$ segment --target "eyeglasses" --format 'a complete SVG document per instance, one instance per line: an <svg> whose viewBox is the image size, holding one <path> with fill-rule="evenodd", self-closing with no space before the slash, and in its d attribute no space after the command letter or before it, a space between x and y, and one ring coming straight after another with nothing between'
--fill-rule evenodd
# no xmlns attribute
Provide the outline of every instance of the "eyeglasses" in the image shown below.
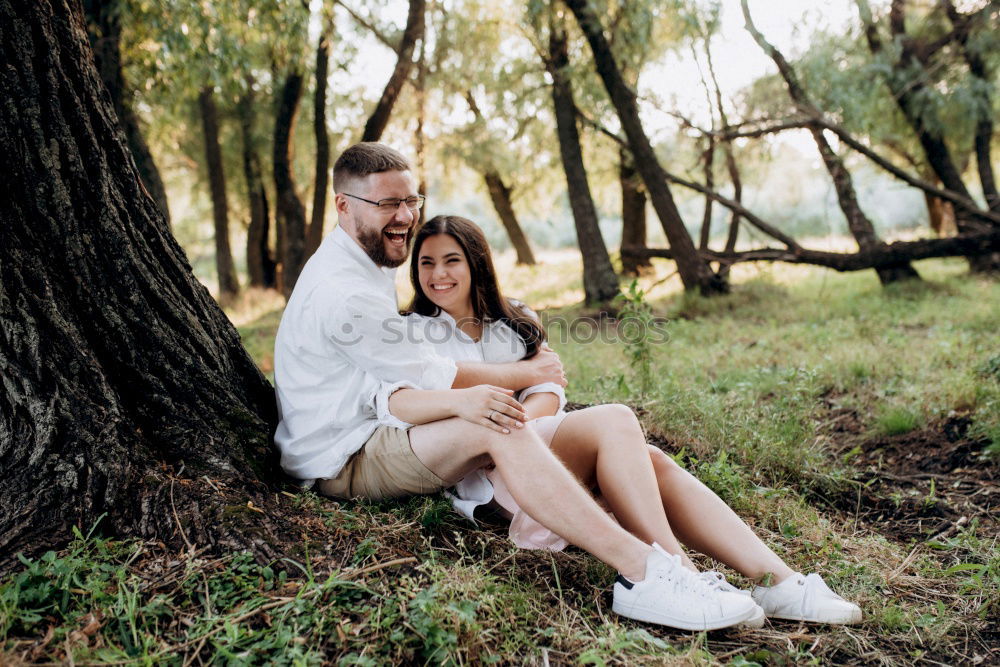
<svg viewBox="0 0 1000 667"><path fill-rule="evenodd" d="M422 195L414 195L404 199L394 198L387 198L374 201L347 193L342 193L346 196L368 203L377 207L380 212L387 213L391 213L396 211L401 203L405 203L406 207L412 211L419 210L423 205L426 197Z"/></svg>

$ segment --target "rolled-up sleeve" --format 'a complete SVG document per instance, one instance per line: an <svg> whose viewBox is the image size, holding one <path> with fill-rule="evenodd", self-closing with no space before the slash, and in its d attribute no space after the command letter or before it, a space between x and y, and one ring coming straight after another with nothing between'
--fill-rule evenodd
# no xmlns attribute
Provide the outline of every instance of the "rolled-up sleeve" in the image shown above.
<svg viewBox="0 0 1000 667"><path fill-rule="evenodd" d="M369 408L373 410L379 425L393 427L406 430L414 425L399 419L390 413L389 400L392 394L401 389L417 389L421 388L406 381L390 383L381 382L369 401Z"/></svg>
<svg viewBox="0 0 1000 667"><path fill-rule="evenodd" d="M522 402L531 395L541 393L553 393L559 398L559 410L563 410L567 402L564 390L561 386L555 383L549 382L531 386L520 391L517 396L517 401Z"/></svg>

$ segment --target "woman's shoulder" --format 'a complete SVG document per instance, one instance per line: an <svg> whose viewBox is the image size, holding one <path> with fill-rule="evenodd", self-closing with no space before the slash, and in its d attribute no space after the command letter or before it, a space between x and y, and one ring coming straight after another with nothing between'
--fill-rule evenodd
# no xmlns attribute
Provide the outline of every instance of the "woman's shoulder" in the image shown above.
<svg viewBox="0 0 1000 667"><path fill-rule="evenodd" d="M515 298L507 298L509 305L516 310L537 322L540 321L538 314L525 303Z"/></svg>

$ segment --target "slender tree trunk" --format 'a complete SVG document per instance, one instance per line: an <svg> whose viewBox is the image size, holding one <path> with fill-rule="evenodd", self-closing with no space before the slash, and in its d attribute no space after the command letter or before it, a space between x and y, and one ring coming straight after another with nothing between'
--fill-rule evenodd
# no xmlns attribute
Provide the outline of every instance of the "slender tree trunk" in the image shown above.
<svg viewBox="0 0 1000 667"><path fill-rule="evenodd" d="M708 141L708 145L703 155L705 182L705 187L711 190L715 191L714 176L714 163L716 144L715 140L713 136L709 136ZM699 239L699 249L703 250L707 248L710 240L713 203L712 197L706 197Z"/></svg>
<svg viewBox="0 0 1000 667"><path fill-rule="evenodd" d="M417 121L415 131L416 165L418 177L418 192L427 194L427 155L425 137L426 103L426 79L427 69L425 60L426 46L426 39L421 39L417 63L416 91L417 105ZM422 216L422 220L429 220L431 216L428 210L427 200L425 200Z"/></svg>
<svg viewBox="0 0 1000 667"><path fill-rule="evenodd" d="M625 147L619 149L619 179L622 196L622 247L647 248L646 194L641 179L635 168L631 155ZM650 259L622 253L621 257L623 274L631 276L638 275L641 270L651 266Z"/></svg>
<svg viewBox="0 0 1000 667"><path fill-rule="evenodd" d="M569 199L583 261L583 279L586 303L598 305L608 303L620 293L617 277L614 271L599 227L597 213L592 198L582 154L576 119L576 110L570 83L564 70L569 66L566 34L559 26L553 25L550 31L550 51L547 65L553 80L552 92L561 157L567 181Z"/></svg>
<svg viewBox="0 0 1000 667"><path fill-rule="evenodd" d="M953 235L957 232L954 210L951 203L929 194L925 192L924 195L928 212L930 227L939 237Z"/></svg>
<svg viewBox="0 0 1000 667"><path fill-rule="evenodd" d="M99 522L96 533L164 541L176 549L205 546L217 553L245 549L272 559L273 530L280 518L270 483L279 479L270 433L276 421L274 392L247 354L234 327L191 271L184 253L169 232L154 201L147 196L91 56L80 3L0 1L0 151L10 166L0 184L0 366L4 370L0 396L0 559L8 563L19 550L32 555L70 540L75 526L85 533ZM249 503L267 512L232 511Z"/></svg>
<svg viewBox="0 0 1000 667"><path fill-rule="evenodd" d="M710 36L705 38L705 52L707 67L713 86L715 102L719 116L720 125L724 131L728 131L729 125L721 90L715 70L712 56ZM733 200L738 204L742 204L742 179L736 162L731 138L725 137L722 141L727 171L733 187ZM741 216L738 212L732 210L725 248L725 252L733 252L737 243ZM721 262L719 266L719 274L725 278L729 275L730 265Z"/></svg>
<svg viewBox="0 0 1000 667"><path fill-rule="evenodd" d="M686 289L699 289L704 295L728 291L726 281L712 271L707 261L700 256L676 206L667 182L667 175L660 164L640 121L635 93L625 83L599 20L585 0L564 0L575 16L590 45L598 72L616 110L628 140L628 144L668 240L682 281Z"/></svg>
<svg viewBox="0 0 1000 667"><path fill-rule="evenodd" d="M199 106L203 130L208 174L213 212L216 262L220 299L224 302L236 296L239 290L239 285L230 245L228 219L228 205L226 191L225 176L219 139L219 131L217 110L215 105L213 88L209 86L202 89L199 94Z"/></svg>
<svg viewBox="0 0 1000 667"><path fill-rule="evenodd" d="M413 53L417 41L424 38L424 26L425 0L410 0L407 21L397 52L397 61L394 69L378 103L366 123L361 141L378 141L388 123L394 105L413 66Z"/></svg>
<svg viewBox="0 0 1000 667"><path fill-rule="evenodd" d="M528 241L518 221L512 205L510 188L505 185L498 172L491 170L483 174L493 205L516 251L518 265L534 265L536 261Z"/></svg>
<svg viewBox="0 0 1000 667"><path fill-rule="evenodd" d="M502 176L487 156L479 156L482 162L474 166L482 173L493 205L501 221L516 252L518 264L532 265L536 263L531 247L518 221L513 208L511 195L512 189L504 183ZM485 119L471 91L466 89L464 97L477 122L485 126ZM422 135L418 132L418 145L422 145Z"/></svg>
<svg viewBox="0 0 1000 667"><path fill-rule="evenodd" d="M292 146L291 141L302 91L303 77L299 72L294 71L287 75L281 88L275 124L273 148L273 168L277 201L276 206L276 217L278 221L281 270L281 288L286 297L290 296L305 260L305 242L306 220L305 209L296 191L292 173Z"/></svg>
<svg viewBox="0 0 1000 667"><path fill-rule="evenodd" d="M316 87L314 95L314 131L316 146L315 185L311 217L306 240L305 259L311 256L319 246L322 239L328 190L330 162L330 154L329 139L326 124L326 103L329 56L329 38L333 30L328 26L320 35L316 58Z"/></svg>
<svg viewBox="0 0 1000 667"><path fill-rule="evenodd" d="M246 253L248 272L251 286L261 288L275 288L275 263L269 248L269 234L270 222L266 189L262 178L254 131L255 108L255 99L252 81L247 81L247 91L238 102L242 142L243 171L246 182L250 220L248 228Z"/></svg>
<svg viewBox="0 0 1000 667"><path fill-rule="evenodd" d="M126 141L140 175L141 180L148 194L156 202L168 226L170 223L170 214L165 188L159 171L144 138L137 118L128 99L129 95L122 72L120 46L121 28L120 22L121 0L84 0L90 39L97 67L106 88L111 96L112 103L125 133Z"/></svg>
<svg viewBox="0 0 1000 667"><path fill-rule="evenodd" d="M859 206L850 173L828 142L821 128L814 125L809 128L827 170L833 182L839 205L845 217L849 229L862 251L867 251L883 243L876 233L873 225ZM747 29L761 48L776 64L792 99L800 109L813 116L821 115L818 108L812 103L794 71L781 52L768 42L753 24L746 0L741 2ZM882 285L906 279L918 279L919 275L908 262L895 266L882 266L875 269Z"/></svg>

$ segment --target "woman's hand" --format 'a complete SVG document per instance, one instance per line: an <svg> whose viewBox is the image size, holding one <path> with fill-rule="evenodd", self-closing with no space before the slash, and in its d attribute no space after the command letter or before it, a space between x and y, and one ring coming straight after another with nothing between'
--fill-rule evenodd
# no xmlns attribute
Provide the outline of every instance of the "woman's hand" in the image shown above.
<svg viewBox="0 0 1000 667"><path fill-rule="evenodd" d="M562 364L558 354L544 344L532 358L519 362L530 366L531 380L524 386L553 382L565 388L568 384Z"/></svg>
<svg viewBox="0 0 1000 667"><path fill-rule="evenodd" d="M523 428L526 418L526 414L522 405L513 398L513 391L492 385L479 385L470 388L453 390L456 396L454 408L455 416L502 433L509 433L511 428Z"/></svg>

